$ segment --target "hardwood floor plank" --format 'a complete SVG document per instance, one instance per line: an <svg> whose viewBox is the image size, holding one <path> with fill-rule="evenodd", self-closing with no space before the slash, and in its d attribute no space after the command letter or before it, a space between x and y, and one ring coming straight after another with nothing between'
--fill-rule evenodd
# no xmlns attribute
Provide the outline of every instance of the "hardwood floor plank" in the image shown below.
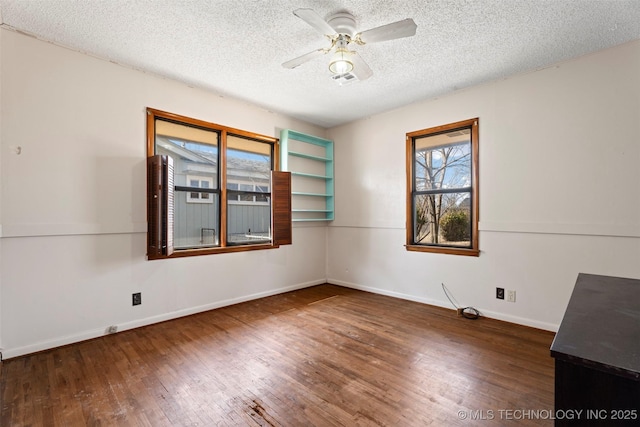
<svg viewBox="0 0 640 427"><path fill-rule="evenodd" d="M454 311L331 285L321 285L223 308L2 362L0 369L0 426L190 426L194 425L245 426L481 426L552 426L552 420L539 419L501 420L499 410L532 409L553 409L553 359L548 355L553 333L483 318L473 321L457 317ZM481 419L491 410L494 420ZM471 418L461 419L457 411L463 411Z"/></svg>

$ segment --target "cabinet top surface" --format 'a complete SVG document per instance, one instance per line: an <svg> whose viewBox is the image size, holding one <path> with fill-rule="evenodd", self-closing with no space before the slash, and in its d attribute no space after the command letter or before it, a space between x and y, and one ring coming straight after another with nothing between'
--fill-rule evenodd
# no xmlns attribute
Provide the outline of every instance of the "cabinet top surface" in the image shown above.
<svg viewBox="0 0 640 427"><path fill-rule="evenodd" d="M557 359L569 360L580 364L589 365L640 381L640 280L587 274L580 273L558 332L551 346L551 355Z"/></svg>

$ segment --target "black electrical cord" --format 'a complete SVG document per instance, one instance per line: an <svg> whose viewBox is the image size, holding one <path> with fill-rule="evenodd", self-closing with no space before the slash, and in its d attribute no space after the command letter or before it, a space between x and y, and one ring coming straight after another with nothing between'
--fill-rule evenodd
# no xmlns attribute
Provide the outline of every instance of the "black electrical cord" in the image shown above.
<svg viewBox="0 0 640 427"><path fill-rule="evenodd" d="M470 306L462 308L458 306L454 300L453 296L450 296L450 293L443 282L442 287L446 297L456 309L461 316L467 319L474 320L478 319L480 316L480 312L475 308Z"/></svg>

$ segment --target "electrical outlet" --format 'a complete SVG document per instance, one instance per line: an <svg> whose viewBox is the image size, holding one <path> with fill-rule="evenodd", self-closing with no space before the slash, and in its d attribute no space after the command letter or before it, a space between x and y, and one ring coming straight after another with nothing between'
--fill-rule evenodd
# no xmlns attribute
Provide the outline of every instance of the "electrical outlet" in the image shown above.
<svg viewBox="0 0 640 427"><path fill-rule="evenodd" d="M496 290L496 298L504 300L505 296L504 288L501 288L497 287Z"/></svg>
<svg viewBox="0 0 640 427"><path fill-rule="evenodd" d="M132 294L132 304L133 306L140 305L141 303L141 293L139 292L137 293Z"/></svg>
<svg viewBox="0 0 640 427"><path fill-rule="evenodd" d="M514 290L508 290L507 293L507 302L516 302L516 291Z"/></svg>

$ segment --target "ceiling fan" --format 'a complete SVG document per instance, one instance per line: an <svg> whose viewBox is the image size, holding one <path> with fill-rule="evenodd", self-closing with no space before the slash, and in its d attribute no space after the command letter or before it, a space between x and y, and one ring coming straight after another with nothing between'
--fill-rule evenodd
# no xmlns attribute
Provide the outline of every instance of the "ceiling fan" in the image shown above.
<svg viewBox="0 0 640 427"><path fill-rule="evenodd" d="M329 47L318 49L281 64L284 68L293 69L315 58L333 51L333 54L329 63L329 69L333 74L332 78L342 83L348 80L367 80L373 73L364 60L353 50L348 49L350 44L362 45L407 37L415 35L417 26L414 21L410 18L356 33L355 19L352 14L342 11L332 15L326 21L312 9L303 8L293 11L295 15L303 20L328 38L331 43Z"/></svg>

